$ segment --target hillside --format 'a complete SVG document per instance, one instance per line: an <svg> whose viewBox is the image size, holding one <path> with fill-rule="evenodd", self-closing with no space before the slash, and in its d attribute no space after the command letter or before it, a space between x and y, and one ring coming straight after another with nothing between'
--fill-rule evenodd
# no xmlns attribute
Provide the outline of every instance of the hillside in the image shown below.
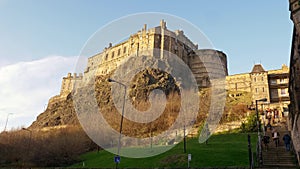
<svg viewBox="0 0 300 169"><path fill-rule="evenodd" d="M50 99L46 110L38 116L36 120L32 124L29 128L36 129L47 127L51 127L63 125L77 125L79 124L74 106L73 98L74 96L87 97L91 90L95 90L95 96L102 113L104 114L109 114L109 116L105 116L110 120L112 126L119 126L119 120L118 113L115 107L111 94L111 84L107 80L111 75L111 74L103 76L98 76L95 78L95 82L90 82L85 86L78 89L72 93L61 95L56 96ZM180 101L178 97L179 91L178 87L175 83L175 80L169 75L165 72L153 69L146 69L141 72L135 76L129 88L129 95L131 99L132 104L139 110L145 110L149 105L148 99L150 92L156 89L160 89L166 94L168 99L174 103L173 108L167 107L168 110L177 111L179 107L174 102ZM161 120L167 116L171 118L173 116L166 114Z"/></svg>

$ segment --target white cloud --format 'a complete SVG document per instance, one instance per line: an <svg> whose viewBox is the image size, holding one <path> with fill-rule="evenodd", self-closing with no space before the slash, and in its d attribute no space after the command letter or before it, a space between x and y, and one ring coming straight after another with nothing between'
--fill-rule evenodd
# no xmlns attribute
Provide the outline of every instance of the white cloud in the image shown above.
<svg viewBox="0 0 300 169"><path fill-rule="evenodd" d="M29 126L44 109L50 97L59 94L61 85L62 77L67 75L68 72L73 72L77 59L77 57L50 56L42 59L28 62L22 62L2 67L0 67L0 132L4 129L6 118L8 113L14 113L10 115L7 127L9 129L12 127Z"/></svg>

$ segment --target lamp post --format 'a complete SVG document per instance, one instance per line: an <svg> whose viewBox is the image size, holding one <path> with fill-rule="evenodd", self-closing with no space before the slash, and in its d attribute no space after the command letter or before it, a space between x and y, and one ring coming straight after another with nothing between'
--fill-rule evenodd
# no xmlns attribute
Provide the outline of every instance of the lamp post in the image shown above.
<svg viewBox="0 0 300 169"><path fill-rule="evenodd" d="M7 126L9 117L9 115L12 115L14 113L8 113L7 116L5 126L3 131L6 131Z"/></svg>
<svg viewBox="0 0 300 169"><path fill-rule="evenodd" d="M262 154L261 139L261 130L260 121L258 113L258 102L263 101L263 102L267 101L267 98L263 98L261 99L255 100L256 112L257 123L258 129L258 136L259 152L259 164L262 164Z"/></svg>
<svg viewBox="0 0 300 169"><path fill-rule="evenodd" d="M124 87L124 94L122 108L122 113L120 125L119 136L118 144L117 153L117 157L120 158L119 156L120 156L121 143L122 129L123 122L124 116L125 101L126 97L126 92L127 88L126 85L120 82L109 78L108 81L108 82L117 83L122 86ZM116 168L118 168L118 164L120 161L121 160L117 161L116 162Z"/></svg>

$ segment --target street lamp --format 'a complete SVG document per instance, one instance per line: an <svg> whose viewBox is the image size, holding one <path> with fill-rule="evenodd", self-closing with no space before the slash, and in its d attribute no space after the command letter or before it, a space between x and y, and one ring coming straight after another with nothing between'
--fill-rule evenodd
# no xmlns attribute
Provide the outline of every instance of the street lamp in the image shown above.
<svg viewBox="0 0 300 169"><path fill-rule="evenodd" d="M120 156L121 140L122 132L122 128L124 116L125 101L126 97L126 91L127 89L126 85L122 83L115 80L109 78L108 81L108 82L117 83L122 86L124 87L124 96L123 98L122 113L120 125L119 135L118 146L117 153L117 157L120 158L119 156ZM118 162L118 160L116 161L115 159L116 163L116 169L118 166L119 161L120 163L120 159Z"/></svg>
<svg viewBox="0 0 300 169"><path fill-rule="evenodd" d="M261 140L261 136L260 134L261 130L260 121L258 113L258 102L266 102L267 100L267 98L263 98L261 99L255 100L256 112L257 122L258 130L258 134L259 150L259 164L262 164L262 153Z"/></svg>
<svg viewBox="0 0 300 169"><path fill-rule="evenodd" d="M6 131L7 126L9 117L9 115L12 115L14 113L8 113L7 116L5 126L3 131Z"/></svg>

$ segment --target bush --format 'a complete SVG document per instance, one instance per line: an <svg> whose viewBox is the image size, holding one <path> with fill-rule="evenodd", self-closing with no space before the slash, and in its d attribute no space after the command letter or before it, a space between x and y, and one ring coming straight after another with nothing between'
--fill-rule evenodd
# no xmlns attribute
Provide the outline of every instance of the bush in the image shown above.
<svg viewBox="0 0 300 169"><path fill-rule="evenodd" d="M247 118L245 122L242 122L241 127L240 127L242 132L253 132L258 131L257 121L257 117L255 112L251 112L251 113Z"/></svg>
<svg viewBox="0 0 300 169"><path fill-rule="evenodd" d="M0 133L0 167L58 167L67 166L79 160L79 155L88 151L92 149L96 149L97 147L88 137L80 127L71 126L73 127L69 127L57 129L53 128L46 131L40 130L31 130L31 136L28 131L20 130L13 131Z"/></svg>

